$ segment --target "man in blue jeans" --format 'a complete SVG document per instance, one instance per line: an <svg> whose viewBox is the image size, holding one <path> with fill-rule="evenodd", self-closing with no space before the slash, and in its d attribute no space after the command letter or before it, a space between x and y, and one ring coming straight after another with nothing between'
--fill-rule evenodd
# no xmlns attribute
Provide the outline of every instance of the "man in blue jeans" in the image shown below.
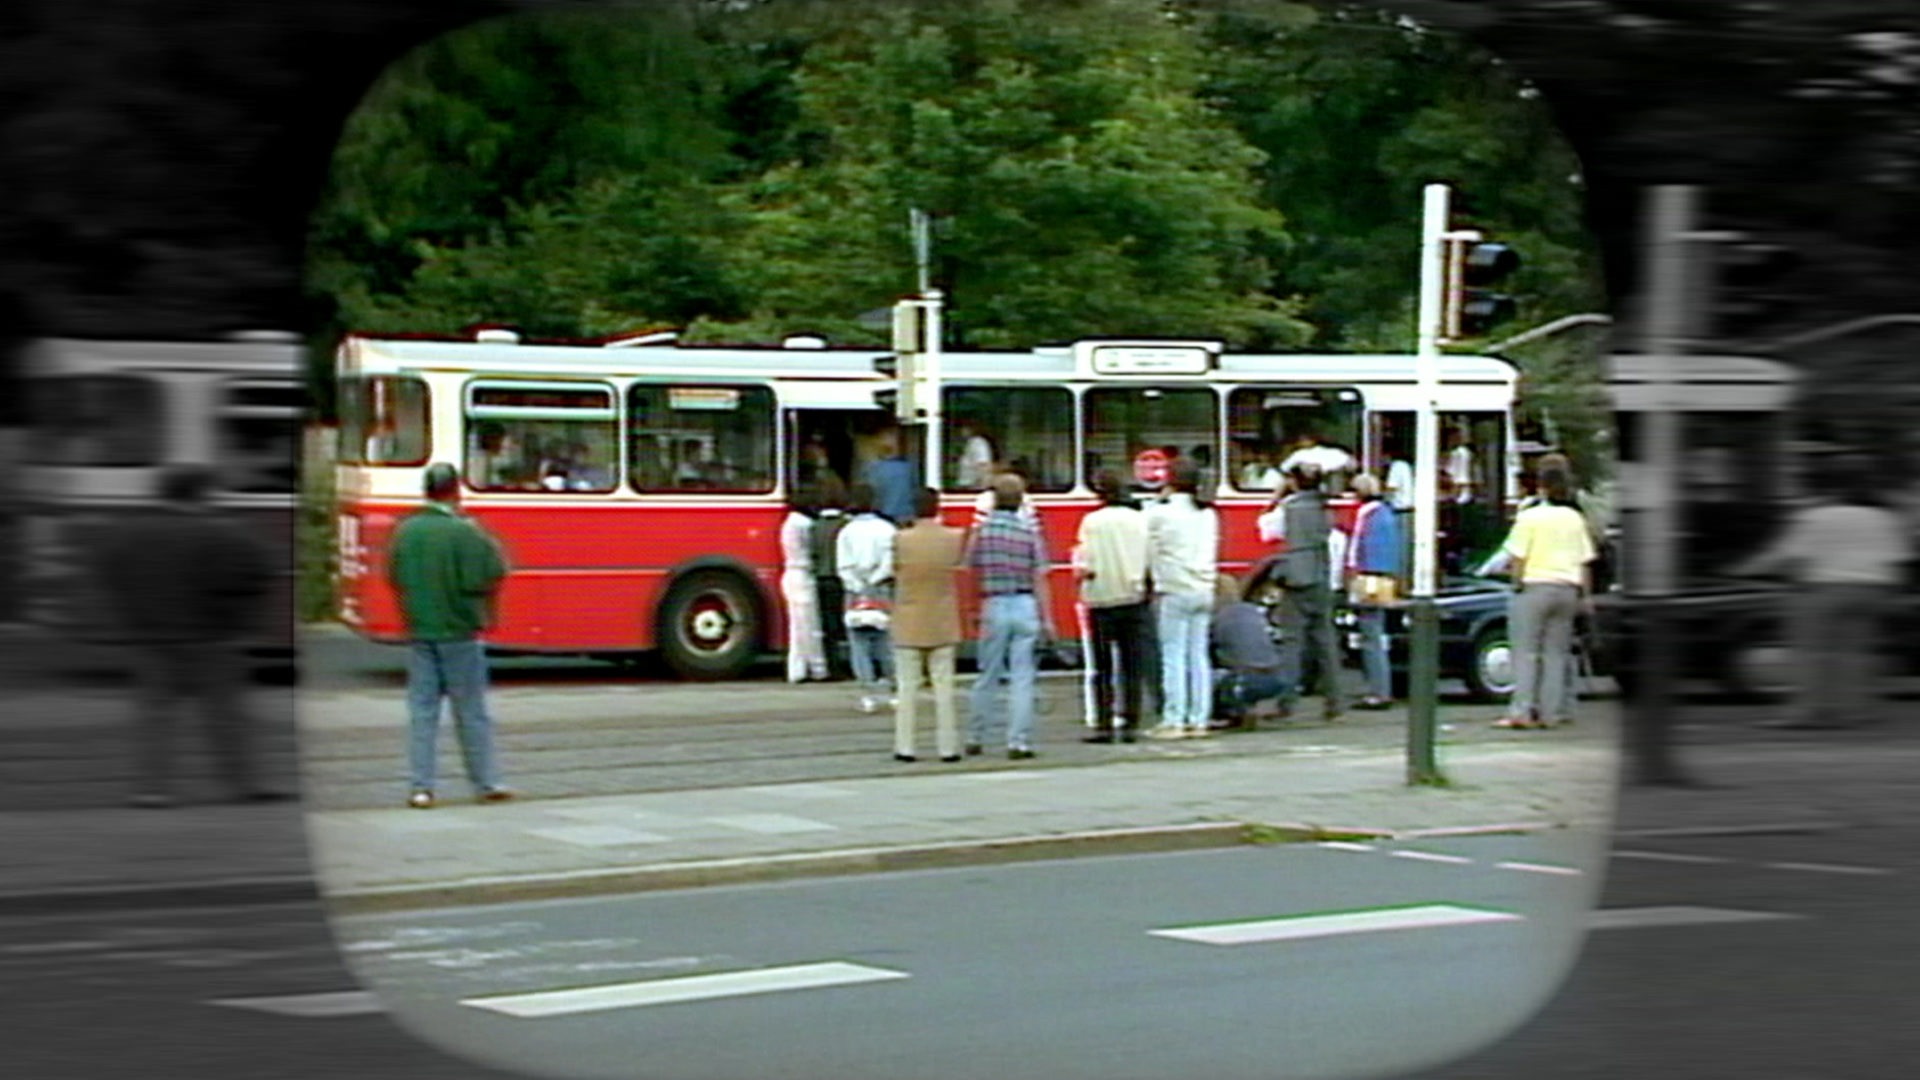
<svg viewBox="0 0 1920 1080"><path fill-rule="evenodd" d="M988 717L1006 716L1008 757L1013 760L1031 759L1035 704L1036 644L1041 637L1051 637L1050 607L1047 592L1048 558L1040 531L1019 513L1025 485L1017 474L1004 473L993 479L994 508L969 538L967 564L975 572L982 599L980 618L982 633L978 676L972 691L966 752L980 754L987 737ZM1002 692L1001 677L1011 671L1009 708L996 708Z"/></svg>
<svg viewBox="0 0 1920 1080"><path fill-rule="evenodd" d="M1284 672L1283 656L1273 640L1266 610L1245 598L1243 584L1222 573L1217 582L1214 614L1210 629L1215 660L1224 671L1219 672L1214 694L1215 711L1226 719L1226 726L1253 727L1252 709L1264 701L1289 699L1296 689Z"/></svg>
<svg viewBox="0 0 1920 1080"><path fill-rule="evenodd" d="M481 802L500 802L514 797L499 781L486 698L488 665L479 636L491 621L495 595L508 570L498 544L476 522L458 512L459 474L451 465L435 464L428 469L425 481L426 506L407 517L394 532L389 574L399 600L409 639L408 675L410 806L423 809L434 806L438 730L442 698L450 700L468 778Z"/></svg>

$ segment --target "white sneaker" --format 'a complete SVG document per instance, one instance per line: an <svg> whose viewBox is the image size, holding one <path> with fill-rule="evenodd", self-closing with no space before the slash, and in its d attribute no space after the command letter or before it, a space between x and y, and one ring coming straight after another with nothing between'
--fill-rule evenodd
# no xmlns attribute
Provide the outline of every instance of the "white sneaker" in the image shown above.
<svg viewBox="0 0 1920 1080"><path fill-rule="evenodd" d="M878 711L879 703L877 698L870 696L863 696L859 702L860 711L864 713L871 714Z"/></svg>
<svg viewBox="0 0 1920 1080"><path fill-rule="evenodd" d="M1160 724L1148 730L1145 734L1148 739L1165 740L1178 739L1186 737L1184 729L1179 725Z"/></svg>

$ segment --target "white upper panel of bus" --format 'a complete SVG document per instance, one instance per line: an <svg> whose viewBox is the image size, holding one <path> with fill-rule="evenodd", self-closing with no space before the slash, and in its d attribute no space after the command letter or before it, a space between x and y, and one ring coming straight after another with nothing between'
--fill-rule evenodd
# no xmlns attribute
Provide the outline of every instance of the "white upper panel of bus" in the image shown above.
<svg viewBox="0 0 1920 1080"><path fill-rule="evenodd" d="M1611 381L1618 383L1646 382L1661 377L1684 383L1741 383L1771 385L1786 385L1796 381L1796 369L1776 361L1756 357L1704 355L1655 356L1640 354L1616 354L1609 358Z"/></svg>
<svg viewBox="0 0 1920 1080"><path fill-rule="evenodd" d="M303 363L303 346L295 339L204 341L142 341L51 338L34 341L25 353L28 373L39 376L91 374L144 371L251 372L298 375Z"/></svg>
<svg viewBox="0 0 1920 1080"><path fill-rule="evenodd" d="M786 349L662 344L623 348L387 339L354 336L342 344L341 372L368 374L439 370L492 374L629 376L643 373L680 378L733 377L884 380L874 365L893 353L876 349ZM1412 383L1416 378L1411 357L1400 355L1265 354L1221 354L1212 379L1232 382L1267 379L1313 383ZM940 355L942 380L982 379L1058 383L1089 381L1071 346L1012 353L950 352ZM1512 385L1516 369L1502 360L1477 356L1444 356L1439 367L1442 382ZM1105 376L1100 382L1184 381L1195 377L1176 374Z"/></svg>
<svg viewBox="0 0 1920 1080"><path fill-rule="evenodd" d="M1795 368L1779 362L1755 357L1694 355L1660 357L1637 354L1620 354L1610 357L1609 389L1616 409L1628 411L1652 410L1661 399L1680 411L1772 411L1786 408L1792 399L1797 379Z"/></svg>

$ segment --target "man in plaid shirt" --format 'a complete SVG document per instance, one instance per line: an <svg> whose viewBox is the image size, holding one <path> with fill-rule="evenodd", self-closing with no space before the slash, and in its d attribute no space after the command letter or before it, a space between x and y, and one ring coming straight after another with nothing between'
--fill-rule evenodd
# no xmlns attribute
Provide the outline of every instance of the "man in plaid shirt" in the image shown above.
<svg viewBox="0 0 1920 1080"><path fill-rule="evenodd" d="M979 673L973 689L968 727L968 753L980 754L986 740L989 719L1006 715L1008 756L1014 760L1033 758L1032 736L1035 707L1036 646L1040 638L1051 636L1047 581L1049 562L1040 530L1018 512L1024 496L1024 482L1015 474L1002 474L993 480L994 509L970 537L967 559L982 597ZM1001 678L1010 671L1010 708L1002 710L995 700L1002 695Z"/></svg>

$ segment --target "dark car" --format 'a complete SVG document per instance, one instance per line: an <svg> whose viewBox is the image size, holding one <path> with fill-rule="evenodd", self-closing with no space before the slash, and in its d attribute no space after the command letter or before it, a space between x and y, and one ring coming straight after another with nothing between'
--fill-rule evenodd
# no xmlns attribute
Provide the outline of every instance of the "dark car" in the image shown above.
<svg viewBox="0 0 1920 1080"><path fill-rule="evenodd" d="M1440 678L1462 680L1471 696L1482 701L1504 700L1514 689L1514 657L1507 626L1512 585L1501 579L1455 574L1440 582L1437 591ZM1618 599L1611 595L1600 598L1593 619L1582 618L1575 646L1587 671L1600 675L1614 675L1616 648L1606 645L1618 636ZM1406 697L1411 648L1411 609L1404 602L1389 609L1386 622L1395 696ZM1343 606L1336 611L1336 624L1349 666L1358 666L1360 639L1355 611ZM1253 587L1252 598L1271 609L1278 603L1278 586L1262 575Z"/></svg>

